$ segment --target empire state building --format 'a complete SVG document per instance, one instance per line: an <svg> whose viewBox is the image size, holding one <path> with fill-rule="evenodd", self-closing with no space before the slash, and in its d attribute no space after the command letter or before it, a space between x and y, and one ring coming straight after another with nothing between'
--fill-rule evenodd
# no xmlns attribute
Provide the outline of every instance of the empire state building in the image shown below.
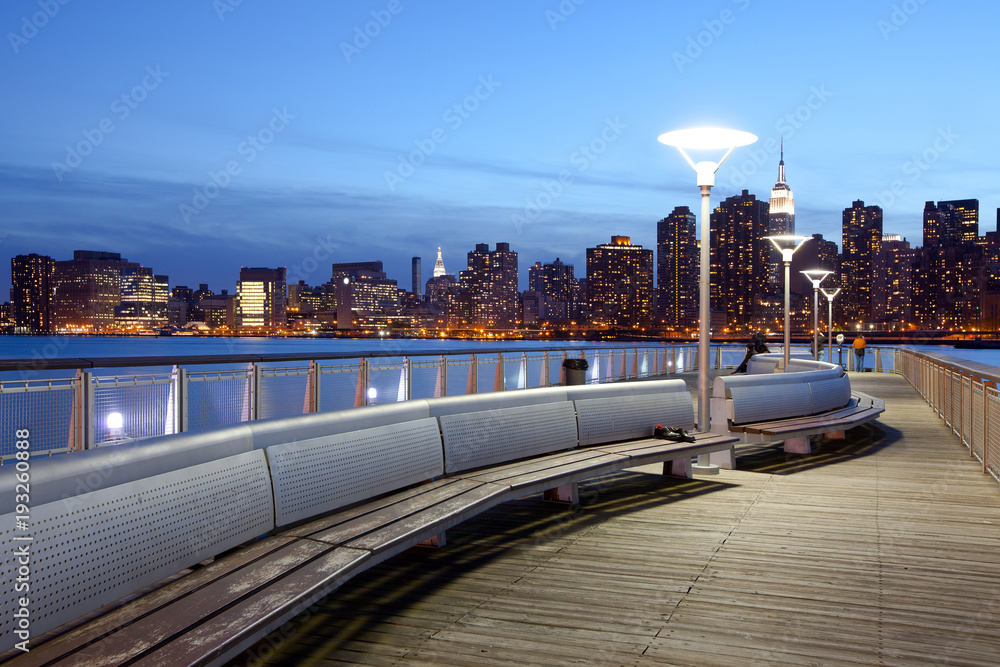
<svg viewBox="0 0 1000 667"><path fill-rule="evenodd" d="M785 169L783 157L783 141L782 139L778 176L777 181L772 190L769 202L768 235L795 235L795 221L793 193L785 181ZM769 281L771 291L775 291L780 285L780 277L781 257L777 250L772 249L770 256Z"/></svg>

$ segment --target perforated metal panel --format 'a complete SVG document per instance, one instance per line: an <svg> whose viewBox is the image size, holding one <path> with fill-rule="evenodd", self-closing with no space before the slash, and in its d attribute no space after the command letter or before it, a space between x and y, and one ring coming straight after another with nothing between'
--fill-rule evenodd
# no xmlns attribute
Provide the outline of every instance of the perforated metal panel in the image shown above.
<svg viewBox="0 0 1000 667"><path fill-rule="evenodd" d="M320 437L266 448L274 487L277 524L282 526L442 475L443 465L441 440L436 419L428 418L391 425Z"/></svg>
<svg viewBox="0 0 1000 667"><path fill-rule="evenodd" d="M0 517L0 539L3 549L0 564L0 652L20 641L12 633L18 596L29 597L32 638L205 559L259 536L273 528L273 503L263 452L250 452L30 508L30 529L17 531L13 513ZM28 545L29 591L16 591L20 554L14 551ZM15 541L15 536L31 535L31 542Z"/></svg>
<svg viewBox="0 0 1000 667"><path fill-rule="evenodd" d="M577 441L577 426L573 403L567 401L533 406L515 407L461 414L448 415L439 417L444 444L446 472L450 473L576 447Z"/></svg>
<svg viewBox="0 0 1000 667"><path fill-rule="evenodd" d="M733 400L733 423L738 424L808 415L812 408L811 395L806 384L797 383L792 385L778 385L733 387L729 390Z"/></svg>
<svg viewBox="0 0 1000 667"><path fill-rule="evenodd" d="M664 426L694 429L694 415L691 395L684 390L662 394L580 400L575 402L580 433L580 445L584 446L651 436L654 426L659 423Z"/></svg>
<svg viewBox="0 0 1000 667"><path fill-rule="evenodd" d="M841 378L809 383L812 394L812 412L817 413L846 406L851 397L849 378L845 376Z"/></svg>

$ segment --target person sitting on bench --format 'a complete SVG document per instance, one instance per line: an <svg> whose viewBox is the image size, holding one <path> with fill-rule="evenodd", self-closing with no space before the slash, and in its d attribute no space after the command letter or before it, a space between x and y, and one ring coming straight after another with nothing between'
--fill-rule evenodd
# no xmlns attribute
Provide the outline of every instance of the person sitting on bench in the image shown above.
<svg viewBox="0 0 1000 667"><path fill-rule="evenodd" d="M746 355L743 361L733 374L737 374L746 373L748 368L748 363L753 355L763 353L768 353L769 350L766 344L766 336L761 332L756 332L750 339L746 347Z"/></svg>

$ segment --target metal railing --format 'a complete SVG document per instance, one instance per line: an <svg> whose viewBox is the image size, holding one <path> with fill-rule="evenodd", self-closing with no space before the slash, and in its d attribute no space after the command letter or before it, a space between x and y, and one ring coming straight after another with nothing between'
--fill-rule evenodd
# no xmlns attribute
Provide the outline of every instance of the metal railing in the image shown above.
<svg viewBox="0 0 1000 667"><path fill-rule="evenodd" d="M1000 391L997 386L1000 381L1000 369L943 355L903 349L899 351L901 373L927 401L969 450L970 456L981 462L983 471L1000 481Z"/></svg>
<svg viewBox="0 0 1000 667"><path fill-rule="evenodd" d="M49 360L47 370L69 371L49 379L3 379L15 375L16 361L0 362L0 423L0 462L15 457L15 431L28 430L31 456L74 451L174 433L227 426L257 419L283 417L425 398L562 385L566 380L562 362L569 357L588 360L587 383L600 383L664 375L693 370L697 348L687 345L571 349L457 351L452 353L416 353L404 355L267 355L183 357L175 360L135 358L113 359L114 367L80 368L81 360ZM720 365L727 356L718 348L715 362ZM138 372L115 373L122 367Z"/></svg>
<svg viewBox="0 0 1000 667"><path fill-rule="evenodd" d="M563 360L570 358L587 359L586 381L594 384L696 371L697 346L677 344L639 347L606 347L513 351L505 349L384 355L254 355L187 357L172 359L125 358L102 361L110 365L79 369L80 360L49 360L47 369L71 371L62 377L43 379L0 379L0 462L15 457L15 430L28 429L31 456L68 452L175 433L228 426L252 420L299 415L417 399L563 385L566 381ZM711 357L715 369L734 368L744 359L743 345L713 345ZM882 362L887 356L875 347L865 361L877 371L897 369L899 364ZM13 376L17 361L0 362L0 369ZM117 375L117 367L136 371ZM853 355L844 360L853 370Z"/></svg>

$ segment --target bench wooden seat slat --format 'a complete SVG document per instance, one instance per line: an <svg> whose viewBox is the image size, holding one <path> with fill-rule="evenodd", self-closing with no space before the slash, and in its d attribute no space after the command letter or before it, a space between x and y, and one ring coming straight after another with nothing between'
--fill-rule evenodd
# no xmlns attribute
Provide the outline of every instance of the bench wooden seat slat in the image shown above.
<svg viewBox="0 0 1000 667"><path fill-rule="evenodd" d="M676 442L650 438L609 445L602 445L597 448L607 452L628 457L628 461L621 467L625 468L662 462L684 457L692 457L718 450L720 445L732 444L739 441L737 437L706 433L691 433L697 440L693 443Z"/></svg>
<svg viewBox="0 0 1000 667"><path fill-rule="evenodd" d="M424 493L408 494L401 499L393 495L371 503L365 503L356 507L339 511L321 519L309 523L294 530L298 536L324 542L333 545L344 544L430 508L445 502L454 497L460 497L467 492L482 486L481 483L458 479L445 484L433 483ZM420 490L420 487L408 491Z"/></svg>
<svg viewBox="0 0 1000 667"><path fill-rule="evenodd" d="M495 485L479 484L457 495L423 508L392 523L383 526L364 535L346 542L346 546L370 550L374 555L376 562L380 562L460 523L468 518L499 504L503 501L503 488Z"/></svg>
<svg viewBox="0 0 1000 667"><path fill-rule="evenodd" d="M151 651L158 651L161 644L180 634L188 632L202 621L227 608L274 586L275 582L309 563L322 562L327 570L332 571L330 563L338 562L338 576L371 558L370 552L329 546L318 542L281 538L282 545L275 541L265 546L268 552L265 556L244 561L240 567L233 568L226 562L225 568L203 569L157 590L158 600L144 596L122 607L135 618L131 621L124 621L119 614L112 617L121 622L113 628L107 628L108 619L102 617L107 633L95 634L96 626L85 626L92 641L80 643L66 640L61 637L40 646L24 656L32 658L39 666L71 655L73 660L94 667L117 665L138 658ZM192 592L191 583L203 583ZM68 640L74 639L70 633L64 636Z"/></svg>
<svg viewBox="0 0 1000 667"><path fill-rule="evenodd" d="M568 465L584 471L599 467L607 462L608 456L605 452L590 450L575 450L570 452L561 452L498 467L482 471L472 471L462 474L463 478L475 480L486 483L501 483L505 484L524 475L549 475L553 480L558 478Z"/></svg>
<svg viewBox="0 0 1000 667"><path fill-rule="evenodd" d="M282 570L277 562L275 567L280 576L269 581L263 579L235 603L219 610L192 607L188 610L174 609L170 615L199 619L154 652L133 663L138 667L172 667L178 665L208 665L234 657L257 641L261 635L275 629L330 593L359 571L371 565L369 552L342 547L327 548L325 552L293 570ZM298 544L307 545L309 540L298 540ZM200 600L203 604L210 601L201 595Z"/></svg>
<svg viewBox="0 0 1000 667"><path fill-rule="evenodd" d="M287 546L294 538L286 536L272 536L235 550L209 564L111 610L78 627L38 645L19 658L18 665L45 665L59 658L81 650L98 638L122 628L193 591L197 591L213 581Z"/></svg>

